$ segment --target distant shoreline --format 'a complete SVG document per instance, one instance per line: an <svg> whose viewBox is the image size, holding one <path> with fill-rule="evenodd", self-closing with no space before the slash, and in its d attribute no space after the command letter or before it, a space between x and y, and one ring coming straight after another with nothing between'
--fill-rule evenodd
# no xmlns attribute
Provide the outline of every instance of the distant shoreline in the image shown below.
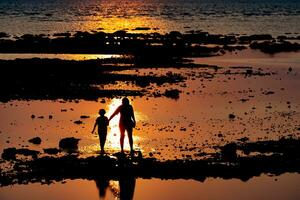
<svg viewBox="0 0 300 200"><path fill-rule="evenodd" d="M207 32L196 32L182 33L175 31L166 34L152 33L129 33L125 31L117 31L113 33L97 32L81 32L79 31L74 34L68 33L61 33L50 36L44 35L37 35L25 34L19 37L12 38L6 33L0 32L0 53L42 53L97 54L129 54L142 57L151 57L155 56L164 57L202 57L220 54L224 54L227 51L241 50L246 48L257 49L265 53L272 54L283 52L300 51L300 36L282 36L274 37L268 34L246 35L238 35L232 34L228 35L216 34L211 34Z"/></svg>

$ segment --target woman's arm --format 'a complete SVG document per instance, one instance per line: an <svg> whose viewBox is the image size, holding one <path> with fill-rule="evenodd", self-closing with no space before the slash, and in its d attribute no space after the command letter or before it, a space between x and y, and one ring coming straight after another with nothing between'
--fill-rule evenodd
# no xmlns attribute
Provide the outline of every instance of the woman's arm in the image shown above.
<svg viewBox="0 0 300 200"><path fill-rule="evenodd" d="M119 106L115 111L109 118L108 120L110 121L112 118L120 112L120 107L122 106Z"/></svg>
<svg viewBox="0 0 300 200"><path fill-rule="evenodd" d="M106 126L109 126L109 121L107 117L105 119Z"/></svg>

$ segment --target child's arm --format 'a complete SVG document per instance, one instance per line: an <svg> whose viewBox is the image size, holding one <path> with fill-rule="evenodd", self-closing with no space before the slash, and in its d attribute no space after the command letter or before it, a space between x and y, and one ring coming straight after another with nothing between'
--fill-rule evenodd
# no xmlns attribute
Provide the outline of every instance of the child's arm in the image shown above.
<svg viewBox="0 0 300 200"><path fill-rule="evenodd" d="M97 125L97 121L96 119L92 132L90 133L94 133L95 129Z"/></svg>

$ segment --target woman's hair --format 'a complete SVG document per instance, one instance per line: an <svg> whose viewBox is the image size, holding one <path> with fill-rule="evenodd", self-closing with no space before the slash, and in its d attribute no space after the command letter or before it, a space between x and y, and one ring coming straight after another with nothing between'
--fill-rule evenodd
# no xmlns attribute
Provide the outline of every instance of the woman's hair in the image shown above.
<svg viewBox="0 0 300 200"><path fill-rule="evenodd" d="M126 97L122 99L122 104L125 105L129 105L129 99Z"/></svg>

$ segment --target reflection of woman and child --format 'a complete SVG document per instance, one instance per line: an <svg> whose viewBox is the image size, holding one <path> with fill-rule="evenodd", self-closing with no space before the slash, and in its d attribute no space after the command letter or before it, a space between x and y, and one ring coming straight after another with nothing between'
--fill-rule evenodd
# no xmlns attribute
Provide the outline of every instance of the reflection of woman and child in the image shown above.
<svg viewBox="0 0 300 200"><path fill-rule="evenodd" d="M109 121L115 116L120 113L119 130L120 128L120 140L121 152L124 153L124 145L125 131L126 131L128 136L130 147L131 153L133 153L134 152L133 147L133 139L132 135L134 126L135 127L136 123L133 108L129 103L129 99L125 97L125 98L122 99L122 103L115 111L110 117L109 119L105 116L105 112L104 108L99 110L99 115L100 115L96 120L92 133L94 133L96 126L98 126L98 131L100 142L101 153L104 153L104 147L106 139L107 133L107 126L109 125Z"/></svg>
<svg viewBox="0 0 300 200"><path fill-rule="evenodd" d="M132 200L134 196L135 185L136 183L135 177L130 176L126 177L120 177L118 180L118 185L112 183L116 181L108 181L110 180L104 178L100 179L96 179L95 181L99 194L99 199L105 199L106 197L108 187L109 188L112 194L116 197L121 200Z"/></svg>

